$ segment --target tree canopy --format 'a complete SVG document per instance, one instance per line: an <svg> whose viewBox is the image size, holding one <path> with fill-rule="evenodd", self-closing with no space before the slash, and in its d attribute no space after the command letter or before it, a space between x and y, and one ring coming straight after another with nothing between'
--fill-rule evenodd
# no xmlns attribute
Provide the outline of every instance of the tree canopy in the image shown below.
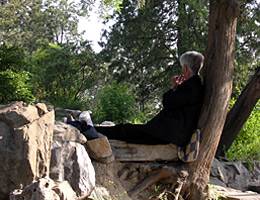
<svg viewBox="0 0 260 200"><path fill-rule="evenodd" d="M101 112L100 97L110 98L109 92L102 92L103 88L118 86L119 93L127 93L126 97L132 100L129 104L129 116L120 111L128 108L121 107L117 121L127 121L131 120L144 122L160 109L160 101L162 93L170 86L170 77L180 72L179 55L188 50L196 50L206 54L208 31L209 1L195 0L103 0L100 7L102 13L104 8L113 9L113 13L109 12L102 15L104 23L114 22L111 28L103 31L100 42L102 50L99 54L91 48L91 42L84 36L84 32L79 32L79 21L81 17L88 18L94 1L86 0L77 1L73 0L37 0L33 1L27 0L3 0L0 6L0 62L1 84L0 103L5 103L12 100L39 101L46 101L56 106L85 109L92 109ZM236 99L259 64L259 43L260 5L257 0L241 1L237 29L236 40L234 84L232 97ZM110 116L113 109L102 109L106 114L98 113L97 116ZM121 84L129 88L129 93L119 88ZM90 32L92 27L86 27L86 31ZM130 109L135 106L134 112ZM108 102L103 101L104 105Z"/></svg>

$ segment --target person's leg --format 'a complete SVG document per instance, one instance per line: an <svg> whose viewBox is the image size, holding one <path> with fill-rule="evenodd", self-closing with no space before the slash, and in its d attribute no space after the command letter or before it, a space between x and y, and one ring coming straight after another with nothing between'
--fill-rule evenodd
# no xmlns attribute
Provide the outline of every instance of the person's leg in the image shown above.
<svg viewBox="0 0 260 200"><path fill-rule="evenodd" d="M75 121L67 121L66 123L70 125L71 125L76 128L81 132L82 132L82 129L83 127L81 122L77 120L73 120Z"/></svg>
<svg viewBox="0 0 260 200"><path fill-rule="evenodd" d="M166 144L169 142L166 142L152 136L149 132L150 131L146 125L128 124L119 124L119 125L108 127L95 127L97 131L106 136L110 139L114 139L129 142L127 143L144 144Z"/></svg>
<svg viewBox="0 0 260 200"><path fill-rule="evenodd" d="M102 136L98 133L100 133L108 137L108 139L114 139L124 141L131 143L140 144L165 144L170 143L153 136L152 136L151 132L154 131L145 124L138 125L136 124L119 124L115 126L107 127L97 126L99 127L93 127L93 123L91 119L89 111L85 111L80 114L79 119L80 117L80 121L75 122L71 122L70 124L76 127L85 135L87 139L94 139Z"/></svg>
<svg viewBox="0 0 260 200"><path fill-rule="evenodd" d="M89 125L83 121L80 121L77 120L73 121L69 121L66 123L75 127L89 140L98 138L100 136L94 127Z"/></svg>
<svg viewBox="0 0 260 200"><path fill-rule="evenodd" d="M85 137L89 140L95 139L100 137L103 136L99 134L93 126L89 126L89 124L86 129L84 129L86 130L82 132Z"/></svg>

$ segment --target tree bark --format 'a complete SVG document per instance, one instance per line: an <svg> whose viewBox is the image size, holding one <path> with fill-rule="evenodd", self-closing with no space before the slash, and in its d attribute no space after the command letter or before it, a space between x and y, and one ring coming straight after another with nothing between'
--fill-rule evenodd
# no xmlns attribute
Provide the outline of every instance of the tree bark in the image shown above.
<svg viewBox="0 0 260 200"><path fill-rule="evenodd" d="M210 0L209 28L208 41L205 64L205 97L201 115L198 126L202 131L202 138L198 160L186 166L187 171L190 175L188 178L188 183L186 186L186 194L188 194L187 199L196 200L202 200L207 198L207 184L209 179L210 169L218 144L223 128L225 121L232 88L232 79L234 55L234 47L236 31L237 19L239 11L239 3L235 0Z"/></svg>
<svg viewBox="0 0 260 200"><path fill-rule="evenodd" d="M237 100L235 104L229 112L227 116L227 117L221 137L218 147L216 155L219 156L225 156L226 149L227 150L228 150L239 133L239 132L250 115L253 109L260 97L260 67L258 67L254 75L244 89Z"/></svg>

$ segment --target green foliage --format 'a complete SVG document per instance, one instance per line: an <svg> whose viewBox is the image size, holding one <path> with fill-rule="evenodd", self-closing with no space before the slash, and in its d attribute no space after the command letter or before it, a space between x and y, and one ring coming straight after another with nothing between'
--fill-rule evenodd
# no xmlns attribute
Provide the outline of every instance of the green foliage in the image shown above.
<svg viewBox="0 0 260 200"><path fill-rule="evenodd" d="M82 107L85 101L85 94L86 90L94 86L99 77L103 73L97 72L97 60L88 43L85 43L80 46L74 45L66 45L60 46L55 44L51 44L34 52L32 59L32 73L34 74L33 81L35 86L35 92L38 98L47 100L57 106L76 107Z"/></svg>
<svg viewBox="0 0 260 200"><path fill-rule="evenodd" d="M158 98L168 85L169 77L178 70L179 66L178 57L184 52L191 49L204 52L206 48L207 42L208 11L209 7L207 1L190 0L172 1L168 0L158 1L144 1L144 5L140 8L138 5L143 1L133 0L123 0L121 9L115 13L112 17L116 22L113 26L111 32L105 31L104 36L107 42L103 43L104 47L103 55L105 61L109 63L108 69L113 78L120 82L127 82L136 85L136 96L141 108L146 108L149 99ZM259 27L260 19L259 10L260 6L259 2L252 0L241 5L241 14L238 19L236 41L237 41L234 79L233 96L237 97L246 84L249 77L256 66L259 66Z"/></svg>
<svg viewBox="0 0 260 200"><path fill-rule="evenodd" d="M249 118L245 124L243 128L229 150L228 149L227 156L228 158L234 160L248 160L246 161L255 160L260 160L260 122L259 124L260 118L260 112L259 108L260 104L258 103L251 114Z"/></svg>
<svg viewBox="0 0 260 200"><path fill-rule="evenodd" d="M199 51L204 49L207 29L205 21L207 20L207 7L200 1L183 1L180 7L177 1L171 1L167 0L159 1L144 1L144 5L140 8L139 3L142 1L132 0L123 0L121 12L116 12L112 17L116 22L113 26L111 32L104 32L107 42L103 44L105 48L102 53L105 62L109 63L108 69L112 79L121 82L126 82L136 86L135 94L140 105L141 111L145 111L150 99L158 98L165 89L169 87L169 82L170 76L180 70L178 58L178 53L193 48ZM184 5L184 9L180 8Z"/></svg>
<svg viewBox="0 0 260 200"><path fill-rule="evenodd" d="M25 55L24 51L20 48L16 46L8 46L3 43L0 47L0 103L7 103L10 101L20 100L28 102L34 101L35 99L31 91L30 79L30 75L28 72L22 71L26 68Z"/></svg>
<svg viewBox="0 0 260 200"><path fill-rule="evenodd" d="M223 200L224 196L223 198L223 194L222 196L221 193L215 186L215 185L208 184L208 193L209 199L207 200Z"/></svg>
<svg viewBox="0 0 260 200"><path fill-rule="evenodd" d="M175 25L178 33L177 42L177 51L179 56L185 52L190 50L194 50L199 51L203 53L205 49L207 44L207 40L208 20L207 21L208 13L208 4L206 1L196 0L182 0L178 2L177 12L176 14L177 20Z"/></svg>
<svg viewBox="0 0 260 200"><path fill-rule="evenodd" d="M19 100L27 102L31 102L35 100L34 96L32 94L30 86L28 80L29 82L29 73L27 72L15 72L11 70L7 70L5 71L1 71L0 74L0 103L9 103L7 102Z"/></svg>
<svg viewBox="0 0 260 200"><path fill-rule="evenodd" d="M122 7L121 8L122 0L103 0L102 3L103 3L105 7L109 8L113 8L118 11L120 12L120 11Z"/></svg>
<svg viewBox="0 0 260 200"><path fill-rule="evenodd" d="M97 104L94 112L95 114L95 119L97 122L101 122L106 120L116 122L116 123L120 122L125 122L129 120L134 116L135 106L135 101L133 93L131 91L127 85L119 84L118 84L114 82L113 84L107 85L98 92L97 97Z"/></svg>
<svg viewBox="0 0 260 200"><path fill-rule="evenodd" d="M36 1L26 0L20 1L14 0L10 0L0 6L0 41L4 41L7 45L17 45L31 52L37 49L38 46L51 42L61 44L73 41L75 42L81 40L82 33L78 33L78 25L79 17L84 16L87 14L90 2L87 2L83 0L79 3L78 1L58 0L34 0Z"/></svg>
<svg viewBox="0 0 260 200"><path fill-rule="evenodd" d="M137 112L133 119L131 119L131 123L136 124L142 124L148 121L148 117L147 113L143 112Z"/></svg>
<svg viewBox="0 0 260 200"><path fill-rule="evenodd" d="M259 58L260 54L259 42L260 34L259 24L260 22L260 15L259 11L260 7L260 3L256 0L252 0L241 5L241 13L238 19L237 31L236 40L236 54L234 79L233 96L236 97L240 94L240 92L245 86L250 76L254 71L260 64Z"/></svg>
<svg viewBox="0 0 260 200"><path fill-rule="evenodd" d="M4 44L0 46L0 71L4 71L5 70L10 69L14 71L18 71L22 70L25 66L25 55L24 51L20 48L16 46L10 46L10 47Z"/></svg>

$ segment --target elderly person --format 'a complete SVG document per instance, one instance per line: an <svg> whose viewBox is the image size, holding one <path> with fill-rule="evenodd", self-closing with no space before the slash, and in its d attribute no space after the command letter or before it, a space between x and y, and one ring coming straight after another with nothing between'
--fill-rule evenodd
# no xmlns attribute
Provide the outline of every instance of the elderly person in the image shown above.
<svg viewBox="0 0 260 200"><path fill-rule="evenodd" d="M89 129L82 132L88 139L98 137L98 134L95 134L95 129L100 133L106 136L110 139L115 139L138 144L164 144L171 143L176 144L179 146L185 146L189 141L193 132L196 128L203 100L203 86L200 78L199 73L203 65L204 58L202 54L194 51L189 51L180 56L180 63L182 67L182 75L172 77L171 81L172 83L172 88L163 94L163 101L162 99L163 108L156 116L145 124L138 125L136 124L119 124L112 127L94 127L89 114L86 113L81 116L81 120L88 124Z"/></svg>

